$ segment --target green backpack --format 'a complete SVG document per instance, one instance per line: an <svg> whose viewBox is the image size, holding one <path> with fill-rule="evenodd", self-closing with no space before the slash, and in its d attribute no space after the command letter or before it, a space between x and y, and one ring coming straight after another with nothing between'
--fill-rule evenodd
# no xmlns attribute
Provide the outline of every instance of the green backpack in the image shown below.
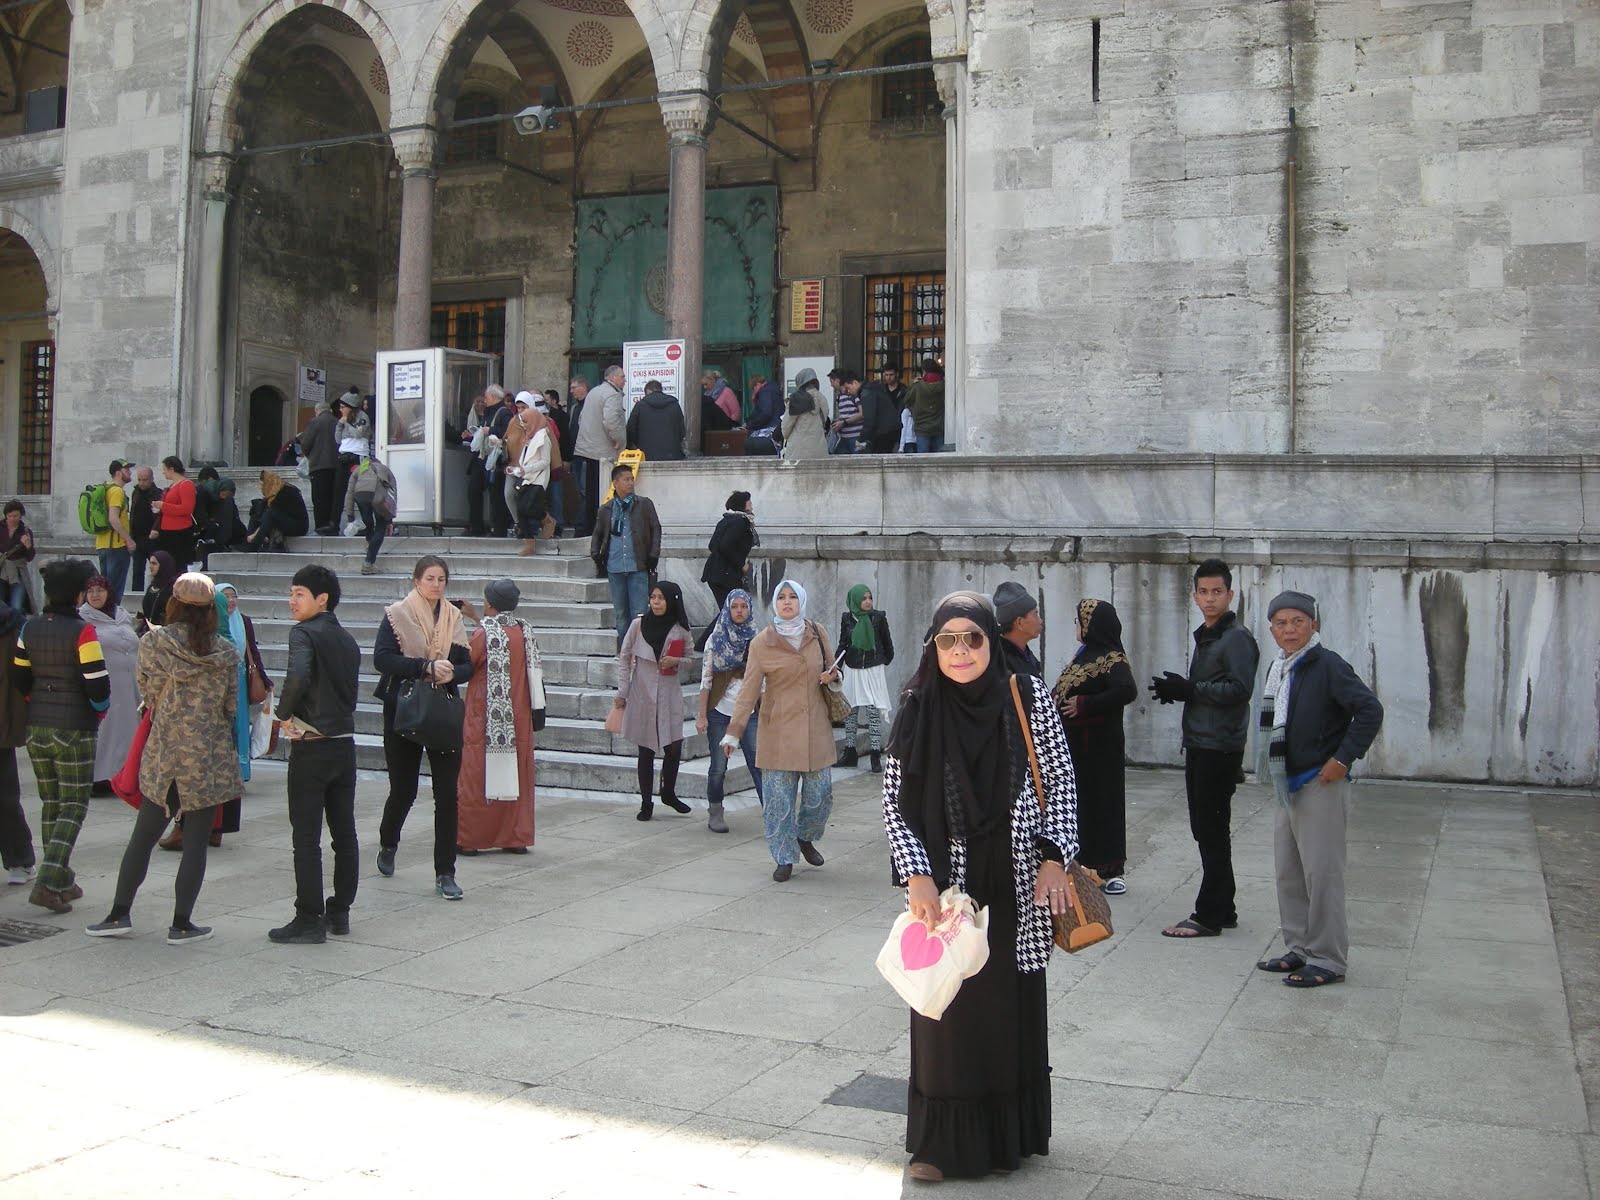
<svg viewBox="0 0 1600 1200"><path fill-rule="evenodd" d="M78 501L78 518L83 532L90 534L101 534L110 531L107 499L108 483L103 483L87 485L80 494Z"/></svg>

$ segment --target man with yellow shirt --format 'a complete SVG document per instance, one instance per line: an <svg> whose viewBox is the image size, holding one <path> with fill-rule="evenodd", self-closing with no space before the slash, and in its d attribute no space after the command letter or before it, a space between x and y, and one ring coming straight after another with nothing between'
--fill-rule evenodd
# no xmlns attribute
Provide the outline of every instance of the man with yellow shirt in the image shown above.
<svg viewBox="0 0 1600 1200"><path fill-rule="evenodd" d="M94 536L101 574L109 581L112 604L121 604L130 569L132 538L128 530L126 485L131 481L134 464L117 457L110 462L106 494L108 528Z"/></svg>

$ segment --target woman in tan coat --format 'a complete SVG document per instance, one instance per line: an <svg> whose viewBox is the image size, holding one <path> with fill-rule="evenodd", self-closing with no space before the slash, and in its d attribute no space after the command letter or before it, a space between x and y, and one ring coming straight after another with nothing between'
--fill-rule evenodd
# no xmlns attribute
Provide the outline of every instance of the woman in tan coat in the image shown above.
<svg viewBox="0 0 1600 1200"><path fill-rule="evenodd" d="M232 733L238 701L239 652L218 636L213 582L201 573L185 573L175 581L163 623L140 642L138 653L138 690L151 717L151 728L140 765L139 786L143 801L121 864L113 906L106 919L85 929L93 937L121 936L132 933L131 905L147 872L151 854L168 821L180 813L205 812L199 828L210 826L211 811L244 791ZM212 928L193 924L191 914L204 878L209 839L200 835L185 840L175 885L174 915L167 936L168 944L179 945L211 937Z"/></svg>
<svg viewBox="0 0 1600 1200"><path fill-rule="evenodd" d="M773 880L787 882L798 857L819 868L825 861L813 844L823 836L832 805L831 768L836 754L828 708L821 689L838 681L832 649L821 626L805 619L806 592L798 583L785 578L774 595L775 621L751 642L737 706L719 748L728 756L738 745L758 699L762 706L757 737L756 763L760 769L764 823L769 849L776 864Z"/></svg>
<svg viewBox="0 0 1600 1200"><path fill-rule="evenodd" d="M679 668L690 647L690 634L679 585L662 580L650 590L647 611L630 624L619 652L618 688L613 707L621 712L620 733L638 748L638 771L641 805L637 820L648 821L653 815L652 785L655 754L663 753L660 796L662 803L681 815L689 813L690 807L676 796L675 784L681 758L685 712Z"/></svg>

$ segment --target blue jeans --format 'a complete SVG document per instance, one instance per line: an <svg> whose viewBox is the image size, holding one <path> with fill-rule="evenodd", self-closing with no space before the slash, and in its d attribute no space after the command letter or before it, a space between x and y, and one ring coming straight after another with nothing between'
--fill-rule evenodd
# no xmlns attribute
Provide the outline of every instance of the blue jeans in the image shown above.
<svg viewBox="0 0 1600 1200"><path fill-rule="evenodd" d="M356 506L365 527L364 533L367 539L367 550L365 561L370 564L375 563L388 531L388 522L377 520L370 498L357 497Z"/></svg>
<svg viewBox="0 0 1600 1200"><path fill-rule="evenodd" d="M647 571L611 572L607 576L611 602L615 614L618 645L619 649L633 619L643 614L647 607L649 591L649 575Z"/></svg>
<svg viewBox="0 0 1600 1200"><path fill-rule="evenodd" d="M853 454L857 452L858 437L848 437L841 435L835 447L830 453L837 455Z"/></svg>
<svg viewBox="0 0 1600 1200"><path fill-rule="evenodd" d="M11 608L20 613L25 612L26 589L24 583L20 580L7 586L7 601Z"/></svg>
<svg viewBox="0 0 1600 1200"><path fill-rule="evenodd" d="M800 860L798 841L815 842L823 836L832 806L831 767L812 772L781 771L769 769L762 772L762 794L764 830L772 857L778 865L793 864Z"/></svg>
<svg viewBox="0 0 1600 1200"><path fill-rule="evenodd" d="M931 453L944 451L944 443L942 434L930 435L916 434L916 453Z"/></svg>
<svg viewBox="0 0 1600 1200"><path fill-rule="evenodd" d="M124 596L131 563L131 551L125 547L106 549L98 551L100 571L110 583L111 599L113 604L120 604Z"/></svg>
<svg viewBox="0 0 1600 1200"><path fill-rule="evenodd" d="M555 524L557 538L565 524L564 517L564 496L565 484L564 480L551 479L547 489L547 497L548 513Z"/></svg>
<svg viewBox="0 0 1600 1200"><path fill-rule="evenodd" d="M708 728L707 734L710 750L708 762L707 795L709 804L718 805L723 804L725 780L731 756L724 755L719 744L727 732L731 718L713 709L707 714ZM752 714L739 744L755 787L759 795L762 783L762 775L756 764L755 755L758 727L758 714Z"/></svg>

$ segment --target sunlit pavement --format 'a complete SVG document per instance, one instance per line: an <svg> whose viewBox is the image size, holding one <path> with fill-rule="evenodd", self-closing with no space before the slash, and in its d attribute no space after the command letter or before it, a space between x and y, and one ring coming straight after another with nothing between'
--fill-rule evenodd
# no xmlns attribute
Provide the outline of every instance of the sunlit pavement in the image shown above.
<svg viewBox="0 0 1600 1200"><path fill-rule="evenodd" d="M95 800L74 859L86 896L64 917L27 905L25 887L4 888L0 918L64 931L0 951L0 1044L7 1095L0 1130L0 1196L21 1197L616 1197L891 1197L931 1190L905 1181L904 1116L887 1111L906 1072L906 1012L871 964L902 899L890 889L874 776L840 772L825 865L776 885L751 802L730 810L731 835L709 834L702 811L636 823L632 808L594 799L542 798L534 852L460 859L461 904L434 897L427 798L413 812L394 879L372 868L383 783L360 785L363 874L350 937L311 947L274 947L265 932L292 916L289 838L280 771L267 768L250 787L243 831L213 853L196 920L217 927L212 941L178 948L164 944L176 855L158 851L127 939L89 940L81 926L104 916L132 813L117 800ZM1234 815L1242 926L1221 938L1180 945L1157 931L1189 911L1197 869L1177 772L1130 772L1130 893L1115 900L1116 939L1050 969L1056 1131L1050 1154L1009 1177L938 1186L935 1194L1148 1200L1212 1197L1600 1197L1600 1032L1600 800L1589 794L1361 784L1351 823L1350 913L1355 945L1347 983L1299 993L1252 966L1275 946L1270 799L1257 787L1241 788Z"/></svg>

